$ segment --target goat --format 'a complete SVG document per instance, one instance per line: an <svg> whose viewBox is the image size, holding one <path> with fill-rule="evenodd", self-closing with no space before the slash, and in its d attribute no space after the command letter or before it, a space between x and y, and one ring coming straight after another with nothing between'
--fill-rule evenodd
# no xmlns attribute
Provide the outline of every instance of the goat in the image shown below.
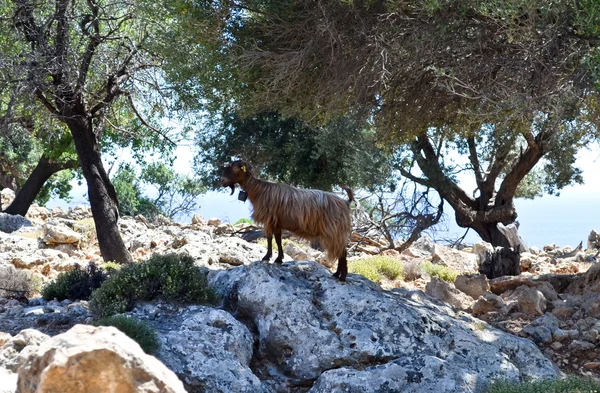
<svg viewBox="0 0 600 393"><path fill-rule="evenodd" d="M343 187L349 197L348 202L331 193L319 190L307 189L301 189L284 184L268 182L255 178L245 162L237 160L224 167L221 179L221 186L231 188L231 195L233 195L236 183L245 191L253 206L252 217L254 221L263 225L267 240L268 250L262 261L269 261L272 255L272 240L274 235L278 249L278 255L274 262L281 264L283 259L283 250L281 240L282 230L287 230L300 237L313 241L318 239L325 250L329 259L338 259L338 266L334 276L341 281L345 281L347 274L347 252L346 248L351 230L351 223L349 205L355 199L351 188Z"/></svg>

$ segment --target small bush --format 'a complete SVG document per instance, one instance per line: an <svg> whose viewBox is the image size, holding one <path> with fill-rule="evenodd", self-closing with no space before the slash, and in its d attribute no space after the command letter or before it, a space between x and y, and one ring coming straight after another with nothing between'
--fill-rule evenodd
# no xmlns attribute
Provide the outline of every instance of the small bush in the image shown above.
<svg viewBox="0 0 600 393"><path fill-rule="evenodd" d="M193 259L189 256L173 254L158 255L154 254L145 262L123 266L120 271L115 272L91 295L90 306L93 312L101 316L107 316L131 310L137 301L149 300L160 298L173 303L211 303L217 300L213 291L208 288L206 277L198 267L194 265Z"/></svg>
<svg viewBox="0 0 600 393"><path fill-rule="evenodd" d="M106 280L107 274L99 267L94 263L90 263L84 270L79 265L75 265L74 270L62 273L53 281L44 286L42 290L42 297L48 301L55 298L60 301L65 299L78 300L86 300L90 298L92 291L100 287L102 283Z"/></svg>
<svg viewBox="0 0 600 393"><path fill-rule="evenodd" d="M96 326L112 326L116 328L138 343L140 346L146 353L151 354L155 353L159 347L159 342L155 330L148 324L131 317L127 317L122 315L116 315L103 318L93 323Z"/></svg>
<svg viewBox="0 0 600 393"><path fill-rule="evenodd" d="M11 265L6 265L4 266L0 266L0 296L8 298L22 298L20 297L30 298L34 296L34 294L40 290L42 281L40 277L26 270L18 269Z"/></svg>
<svg viewBox="0 0 600 393"><path fill-rule="evenodd" d="M457 272L445 266L441 265L434 264L430 262L426 262L422 265L425 272L432 277L437 277L447 282L454 283L458 274Z"/></svg>
<svg viewBox="0 0 600 393"><path fill-rule="evenodd" d="M398 278L402 279L403 267L400 261L393 258L382 256L376 256L355 261L349 264L349 272L360 274L368 279L375 282L381 282L384 277L393 280Z"/></svg>
<svg viewBox="0 0 600 393"><path fill-rule="evenodd" d="M562 393L566 392L573 393L581 393L600 392L600 384L592 379L575 376L571 376L564 379L550 380L534 381L522 383L512 383L501 381L493 382L485 393Z"/></svg>
<svg viewBox="0 0 600 393"><path fill-rule="evenodd" d="M248 218L240 218L240 219L236 221L234 225L247 224L252 225L254 224L253 220L252 220Z"/></svg>
<svg viewBox="0 0 600 393"><path fill-rule="evenodd" d="M417 279L422 277L422 268L421 266L422 262L417 259L413 259L411 260L403 262L403 276L406 281L413 281Z"/></svg>

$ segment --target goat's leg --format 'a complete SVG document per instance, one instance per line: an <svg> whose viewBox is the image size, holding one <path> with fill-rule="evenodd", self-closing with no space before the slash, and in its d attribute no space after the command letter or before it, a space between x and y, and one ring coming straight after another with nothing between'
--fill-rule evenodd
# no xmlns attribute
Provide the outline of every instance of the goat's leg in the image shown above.
<svg viewBox="0 0 600 393"><path fill-rule="evenodd" d="M278 256L275 260L275 263L281 264L283 260L283 255L284 255L283 251L282 242L282 234L281 230L277 230L279 231L275 231L275 239L277 244L278 250Z"/></svg>
<svg viewBox="0 0 600 393"><path fill-rule="evenodd" d="M267 254L263 257L262 261L269 261L272 255L272 241L273 237L270 233L268 236L267 234Z"/></svg>
<svg viewBox="0 0 600 393"><path fill-rule="evenodd" d="M346 281L347 271L347 251L345 248L343 252L338 261L338 266L336 271L333 276L337 278L341 281Z"/></svg>

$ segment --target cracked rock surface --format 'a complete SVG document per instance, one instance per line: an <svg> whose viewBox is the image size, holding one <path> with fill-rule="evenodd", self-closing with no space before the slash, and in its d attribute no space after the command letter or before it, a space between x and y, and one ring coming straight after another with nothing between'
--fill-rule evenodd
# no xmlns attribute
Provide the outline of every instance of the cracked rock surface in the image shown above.
<svg viewBox="0 0 600 393"><path fill-rule="evenodd" d="M516 381L524 379L556 377L559 372L532 342L494 329L464 313L456 313L448 307L433 302L420 292L404 290L384 291L378 286L357 275L349 275L347 283L340 283L332 278L330 272L314 262L292 262L281 265L257 263L230 270L210 272L209 282L224 298L224 308L245 324L254 335L257 344L250 369L275 392L386 392L391 391L414 392L481 392L491 378L500 378Z"/></svg>

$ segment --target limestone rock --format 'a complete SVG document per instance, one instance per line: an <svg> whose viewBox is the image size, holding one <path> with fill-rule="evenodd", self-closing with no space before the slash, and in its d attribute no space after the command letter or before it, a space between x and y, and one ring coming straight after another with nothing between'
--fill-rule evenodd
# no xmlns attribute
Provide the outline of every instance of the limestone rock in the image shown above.
<svg viewBox="0 0 600 393"><path fill-rule="evenodd" d="M33 223L29 220L19 215L12 215L5 213L0 213L0 232L10 233L14 232L23 227L32 227Z"/></svg>
<svg viewBox="0 0 600 393"><path fill-rule="evenodd" d="M437 244L435 244L432 262L446 266L455 271L461 273L473 273L477 271L478 265L478 256L468 252L460 251Z"/></svg>
<svg viewBox="0 0 600 393"><path fill-rule="evenodd" d="M207 225L215 227L220 226L222 222L220 218L215 217L208 219Z"/></svg>
<svg viewBox="0 0 600 393"><path fill-rule="evenodd" d="M64 226L55 225L46 223L45 228L45 235L43 239L44 242L49 245L66 244L75 244L79 243L82 239L81 235L71 229Z"/></svg>
<svg viewBox="0 0 600 393"><path fill-rule="evenodd" d="M284 247L284 253L289 255L293 260L300 261L308 260L310 258L308 254L293 242L287 242Z"/></svg>
<svg viewBox="0 0 600 393"><path fill-rule="evenodd" d="M18 372L18 393L48 393L52 392L73 393L121 392L170 393L181 393L185 392L182 384L175 375L155 358L145 354L138 344L114 327L95 327L84 325L76 325L67 332L47 340L30 352Z"/></svg>
<svg viewBox="0 0 600 393"><path fill-rule="evenodd" d="M206 221L205 220L202 216L198 214L194 214L194 215L192 218L192 224L199 225L206 225Z"/></svg>
<svg viewBox="0 0 600 393"><path fill-rule="evenodd" d="M503 299L499 296L489 292L486 292L483 296L479 297L472 307L472 315L477 316L482 315L491 312L504 310L503 309L507 306Z"/></svg>
<svg viewBox="0 0 600 393"><path fill-rule="evenodd" d="M430 282L426 286L426 293L431 296L435 297L452 306L459 309L465 310L470 308L474 302L472 298L457 289L451 284L436 277L432 277Z"/></svg>
<svg viewBox="0 0 600 393"><path fill-rule="evenodd" d="M547 300L541 292L535 288L524 285L517 288L506 296L505 299L516 300L518 303L518 307L519 311L534 316L539 315L543 315L547 306Z"/></svg>
<svg viewBox="0 0 600 393"><path fill-rule="evenodd" d="M11 204L15 197L15 193L12 189L6 188L5 188L0 191L0 212Z"/></svg>
<svg viewBox="0 0 600 393"><path fill-rule="evenodd" d="M494 251L494 247L490 243L483 241L474 244L471 252L476 255L477 255L478 259L478 263L480 264L484 262L488 253L493 253Z"/></svg>
<svg viewBox="0 0 600 393"><path fill-rule="evenodd" d="M7 341L0 349L0 366L15 373L24 360L21 355L24 350L29 347L36 347L51 338L47 335L42 333L34 329L25 329L9 339Z"/></svg>
<svg viewBox="0 0 600 393"><path fill-rule="evenodd" d="M335 280L325 268L313 262L291 262L280 265L257 263L228 270L210 271L209 278L210 285L226 299L224 307L235 315L243 316L246 324L253 327L257 341L254 367L261 371L261 379L273 381L275 391L289 391L289 385L302 386L314 383L309 392L362 391L441 392L478 391L485 381L498 377L514 381L524 378L548 378L557 376L557 369L539 351L532 342L493 329L479 330L471 328L478 320L463 314L459 317L450 308L438 305L407 290L399 289L384 293L379 286L358 275L349 274L346 284Z"/></svg>
<svg viewBox="0 0 600 393"><path fill-rule="evenodd" d="M475 275L458 275L454 284L457 289L468 295L474 299L478 299L479 297L483 295L490 290L490 286L488 280L486 276L482 274Z"/></svg>
<svg viewBox="0 0 600 393"><path fill-rule="evenodd" d="M200 306L190 306L174 314L174 310L150 307L136 308L133 312L137 318L145 319L156 328L161 345L157 356L180 377L190 391L204 391L214 393L258 393L271 391L258 378L249 367L252 359L254 340L249 329L226 311ZM162 320L158 316L163 312L168 313L168 319Z"/></svg>

